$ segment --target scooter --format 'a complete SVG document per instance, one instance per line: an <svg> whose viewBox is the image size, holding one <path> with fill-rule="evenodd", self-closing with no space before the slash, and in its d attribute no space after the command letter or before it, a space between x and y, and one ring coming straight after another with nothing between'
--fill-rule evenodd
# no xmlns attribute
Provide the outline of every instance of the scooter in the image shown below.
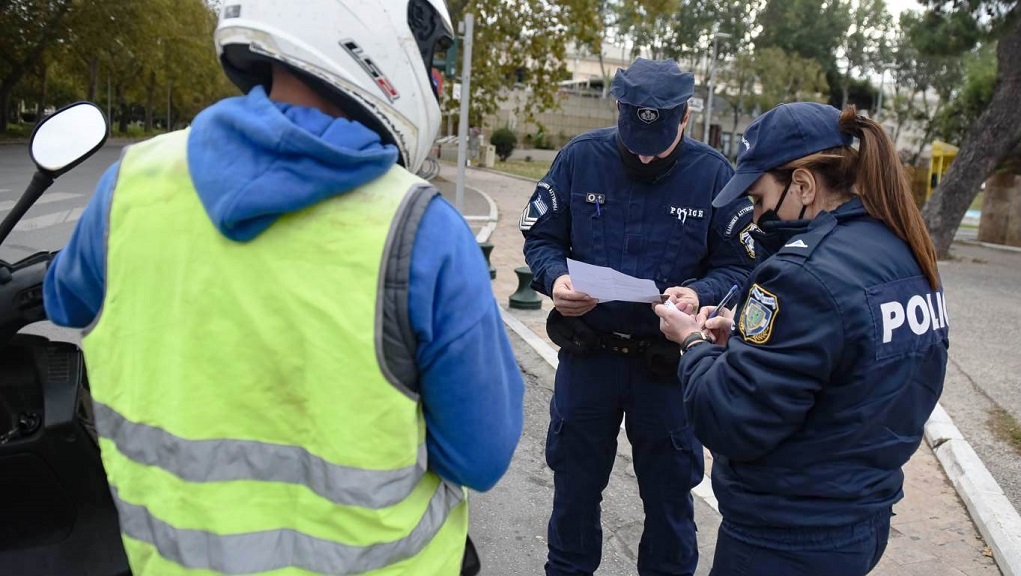
<svg viewBox="0 0 1021 576"><path fill-rule="evenodd" d="M0 576L130 575L119 531L118 518L101 462L99 447L93 424L87 376L82 352L76 345L18 332L25 326L46 319L43 303L42 281L54 254L43 251L11 264L0 260ZM38 124L30 140L30 153L37 170L25 192L0 225L0 245L53 181L91 156L105 143L108 132L107 122L100 108L88 102L80 102L61 109Z"/></svg>

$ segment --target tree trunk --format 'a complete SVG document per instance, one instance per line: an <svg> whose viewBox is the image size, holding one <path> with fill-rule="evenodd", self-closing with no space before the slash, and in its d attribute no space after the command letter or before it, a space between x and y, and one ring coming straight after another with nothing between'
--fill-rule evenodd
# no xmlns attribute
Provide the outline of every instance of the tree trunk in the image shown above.
<svg viewBox="0 0 1021 576"><path fill-rule="evenodd" d="M40 77L41 79L41 92L39 101L37 105L36 123L40 122L43 118L45 113L46 104L48 96L48 66L43 62L41 69Z"/></svg>
<svg viewBox="0 0 1021 576"><path fill-rule="evenodd" d="M151 71L146 90L145 130L147 133L152 131L153 127L153 117L154 97L156 81L155 71Z"/></svg>
<svg viewBox="0 0 1021 576"><path fill-rule="evenodd" d="M986 180L981 218L978 233L978 240L985 242L1015 246L1021 246L1021 175L1014 174L1009 172L999 172Z"/></svg>
<svg viewBox="0 0 1021 576"><path fill-rule="evenodd" d="M946 175L924 208L923 213L939 257L944 258L948 255L955 233L967 209L979 191L982 181L994 170L1001 160L1016 148L1021 140L1021 114L1017 114L1017 95L1021 93L1021 18L1018 18L1009 31L999 42L997 49L998 75L991 101L985 110L969 129L956 158Z"/></svg>
<svg viewBox="0 0 1021 576"><path fill-rule="evenodd" d="M8 126L9 110L9 99L13 86L8 86L5 84L0 84L0 135L6 132Z"/></svg>
<svg viewBox="0 0 1021 576"><path fill-rule="evenodd" d="M842 91L842 99L841 110L843 110L847 105L849 97L849 75L842 77L841 87Z"/></svg>
<svg viewBox="0 0 1021 576"><path fill-rule="evenodd" d="M129 118L129 110L128 105L125 99L123 86L114 86L114 96L119 109L118 130L122 136L127 133Z"/></svg>
<svg viewBox="0 0 1021 576"><path fill-rule="evenodd" d="M56 33L57 26L70 8L71 4L69 0L62 3L50 17L39 38L35 39L36 43L20 62L12 62L6 77L0 78L0 101L4 105L3 115L0 119L0 132L6 131L9 97L14 88L26 72L33 68Z"/></svg>
<svg viewBox="0 0 1021 576"><path fill-rule="evenodd" d="M936 125L935 120L941 110L944 100L941 98L936 107L931 117L926 109L926 115L928 119L926 125L926 129L922 138L912 158L911 163L913 165L917 165L925 146L930 141L934 134L936 129ZM923 93L923 99L925 97Z"/></svg>
<svg viewBox="0 0 1021 576"><path fill-rule="evenodd" d="M91 102L96 102L99 71L99 64L97 56L91 56L88 62L87 96L86 99Z"/></svg>

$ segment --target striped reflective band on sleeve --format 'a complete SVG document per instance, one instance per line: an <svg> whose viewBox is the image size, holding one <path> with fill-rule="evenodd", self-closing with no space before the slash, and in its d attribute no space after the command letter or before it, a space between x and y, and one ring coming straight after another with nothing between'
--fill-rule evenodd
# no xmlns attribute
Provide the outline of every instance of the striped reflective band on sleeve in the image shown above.
<svg viewBox="0 0 1021 576"><path fill-rule="evenodd" d="M306 486L320 496L336 504L375 509L389 507L405 500L413 491L425 473L427 460L426 445L420 446L416 464L395 470L368 470L334 464L312 454L302 447L273 444L246 440L186 440L154 426L132 422L101 402L94 402L96 426L100 436L114 442L119 452L135 462L160 468L187 481L204 482L247 480L288 483Z"/></svg>
<svg viewBox="0 0 1021 576"><path fill-rule="evenodd" d="M431 499L423 517L409 535L399 540L366 546L353 546L322 539L289 529L222 535L200 530L176 528L155 517L143 506L128 503L120 499L116 487L110 489L118 509L122 533L129 537L153 545L162 557L190 569L207 569L226 574L243 574L258 573L290 567L326 574L357 574L380 569L416 555L430 542L443 525L451 510L464 500L463 490L442 481Z"/></svg>

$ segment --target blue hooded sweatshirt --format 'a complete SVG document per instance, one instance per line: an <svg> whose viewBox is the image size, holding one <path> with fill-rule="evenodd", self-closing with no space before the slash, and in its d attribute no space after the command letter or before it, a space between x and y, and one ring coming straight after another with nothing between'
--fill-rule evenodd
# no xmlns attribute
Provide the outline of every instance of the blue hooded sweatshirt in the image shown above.
<svg viewBox="0 0 1021 576"><path fill-rule="evenodd" d="M444 479L478 490L489 490L506 471L522 430L523 383L489 285L487 265L464 218L439 196L430 202L420 223L413 246L409 298L410 321L418 342L417 356L430 467ZM297 211L368 182L387 172L396 161L398 151L361 124L329 116L318 110L271 101L260 86L245 96L224 100L203 111L194 121L188 144L189 172L207 214L223 235L240 243L252 240L284 214ZM49 319L57 325L84 328L99 314L105 291L105 231L118 169L117 162L106 171L67 244L49 268L44 285L44 304Z"/></svg>

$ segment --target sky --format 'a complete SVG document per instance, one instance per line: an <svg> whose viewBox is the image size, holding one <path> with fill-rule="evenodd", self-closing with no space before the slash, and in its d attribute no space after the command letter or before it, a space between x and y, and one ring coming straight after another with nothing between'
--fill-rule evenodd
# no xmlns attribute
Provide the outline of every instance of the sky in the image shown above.
<svg viewBox="0 0 1021 576"><path fill-rule="evenodd" d="M888 9L896 22L901 12L905 10L922 10L923 6L916 0L887 0Z"/></svg>

